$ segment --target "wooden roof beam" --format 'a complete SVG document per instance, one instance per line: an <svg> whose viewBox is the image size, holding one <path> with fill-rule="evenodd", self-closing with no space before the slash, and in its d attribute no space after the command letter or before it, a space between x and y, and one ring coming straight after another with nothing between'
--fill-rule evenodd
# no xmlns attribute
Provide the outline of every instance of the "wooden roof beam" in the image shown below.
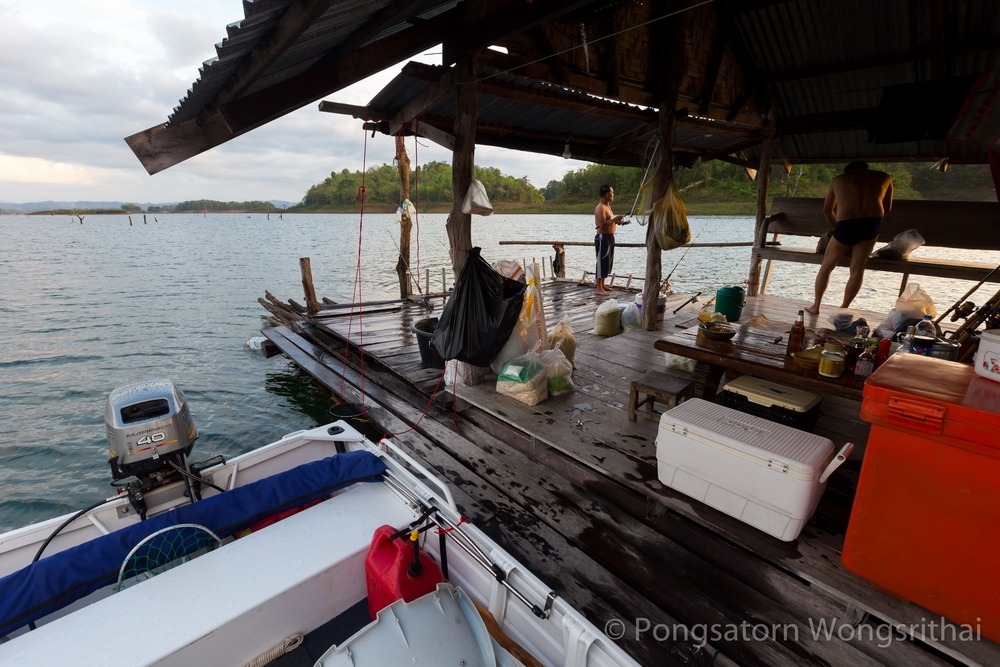
<svg viewBox="0 0 1000 667"><path fill-rule="evenodd" d="M582 98L575 91L569 92L555 86L549 87L521 86L481 76L477 83L478 93L504 99L509 99L593 115L608 116L641 121L652 117L652 111L598 97ZM410 77L433 82L437 82L441 76L441 68L419 63L411 62L404 67L403 73Z"/></svg>
<svg viewBox="0 0 1000 667"><path fill-rule="evenodd" d="M423 122L413 122L414 117L409 116L402 120L403 116L373 109L366 106L361 106L325 101L321 101L319 107L321 112L349 115L357 119L372 122L381 122L387 124L386 133L393 137L405 128L414 134L428 139L449 150L454 150L455 138L453 134L446 132L431 124Z"/></svg>
<svg viewBox="0 0 1000 667"><path fill-rule="evenodd" d="M444 36L442 40L442 64L451 65L457 62L464 54L477 52L500 41L503 37L525 32L544 22L554 20L561 16L591 4L595 0L574 0L567 2L534 2L526 3L515 0L508 0L503 2L491 3L486 14L477 20L469 22Z"/></svg>

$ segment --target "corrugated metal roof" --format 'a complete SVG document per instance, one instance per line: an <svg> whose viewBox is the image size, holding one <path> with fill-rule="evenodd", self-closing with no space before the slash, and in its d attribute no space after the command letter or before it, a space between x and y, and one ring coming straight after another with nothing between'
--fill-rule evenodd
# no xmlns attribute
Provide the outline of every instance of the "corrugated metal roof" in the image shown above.
<svg viewBox="0 0 1000 667"><path fill-rule="evenodd" d="M655 127L657 95L670 68L668 31L684 24L686 69L679 74L680 103L689 114L679 121L674 144L684 152L754 164L766 133L765 119L773 108L781 156L795 163L863 158L877 161L949 158L954 162L985 162L984 145L921 137L920 114L885 105L885 96L902 86L927 84L1000 69L1000 0L717 0L671 14L661 3L635 0L567 0L557 3L498 0L476 8L487 14L466 17L472 6L465 0L416 0L404 3L387 0L245 0L244 19L227 27L227 36L166 122L126 139L151 174L241 134L441 42L454 59L475 52L478 64L479 142L559 155L571 137L576 157L612 164L633 164L642 154ZM435 80L401 73L370 104L366 114L384 120L429 93ZM455 107L454 93L429 105L414 119L450 133ZM889 112L900 125L913 125L912 137L883 144L888 132L869 131ZM940 88L923 95L947 108ZM506 46L506 57L484 49L487 44Z"/></svg>

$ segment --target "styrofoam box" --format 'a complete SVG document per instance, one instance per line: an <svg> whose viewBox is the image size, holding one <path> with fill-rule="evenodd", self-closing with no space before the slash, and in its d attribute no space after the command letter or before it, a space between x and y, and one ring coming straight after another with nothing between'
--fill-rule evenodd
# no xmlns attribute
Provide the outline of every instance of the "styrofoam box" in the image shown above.
<svg viewBox="0 0 1000 667"><path fill-rule="evenodd" d="M1000 382L1000 329L983 330L980 334L978 350L976 354L975 370L978 375Z"/></svg>
<svg viewBox="0 0 1000 667"><path fill-rule="evenodd" d="M659 480L665 485L713 507L784 541L795 540L814 511L825 489L825 479L842 462L852 445L835 455L833 442L828 439L695 397L662 414L656 441Z"/></svg>

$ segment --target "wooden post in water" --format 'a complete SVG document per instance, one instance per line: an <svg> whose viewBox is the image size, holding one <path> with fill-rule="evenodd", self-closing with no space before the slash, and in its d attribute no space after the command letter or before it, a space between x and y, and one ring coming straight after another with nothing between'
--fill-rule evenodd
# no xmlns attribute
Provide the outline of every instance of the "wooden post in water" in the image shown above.
<svg viewBox="0 0 1000 667"><path fill-rule="evenodd" d="M319 306L314 287L311 269L311 262L309 257L304 257L299 259L300 265L300 269L307 308L307 312L311 315L317 314Z"/></svg>
<svg viewBox="0 0 1000 667"><path fill-rule="evenodd" d="M552 262L552 268L553 278L557 278L560 279L565 278L565 246L561 243L556 243L552 245L555 252L555 255Z"/></svg>
<svg viewBox="0 0 1000 667"><path fill-rule="evenodd" d="M401 133L395 136L396 148L396 159L401 182L400 199L401 214L400 219L399 255L396 267L400 293L400 298L408 298L412 292L409 275L410 259L410 244L412 225L409 202L410 186L410 163L405 145L405 139Z"/></svg>

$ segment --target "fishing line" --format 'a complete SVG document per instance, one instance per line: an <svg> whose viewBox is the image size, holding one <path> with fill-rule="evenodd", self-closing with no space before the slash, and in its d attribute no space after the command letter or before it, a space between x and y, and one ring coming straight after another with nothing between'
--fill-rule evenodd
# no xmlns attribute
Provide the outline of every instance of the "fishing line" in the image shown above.
<svg viewBox="0 0 1000 667"><path fill-rule="evenodd" d="M673 273L684 259L693 246L691 245L699 238L703 231L707 228L709 221L706 221L702 228L694 238L688 245L684 252L675 264L664 280L664 282L668 283Z"/></svg>
<svg viewBox="0 0 1000 667"><path fill-rule="evenodd" d="M648 161L644 160L646 167L641 178L632 207L627 217L630 219L633 217L635 210L646 187L655 177L655 173L647 179L646 177L653 165L657 161L656 157L659 146L659 140L657 137L653 151L653 155ZM646 225L645 215L643 219L637 221L640 226ZM651 140L647 144L646 151L649 155L649 146L653 140Z"/></svg>

